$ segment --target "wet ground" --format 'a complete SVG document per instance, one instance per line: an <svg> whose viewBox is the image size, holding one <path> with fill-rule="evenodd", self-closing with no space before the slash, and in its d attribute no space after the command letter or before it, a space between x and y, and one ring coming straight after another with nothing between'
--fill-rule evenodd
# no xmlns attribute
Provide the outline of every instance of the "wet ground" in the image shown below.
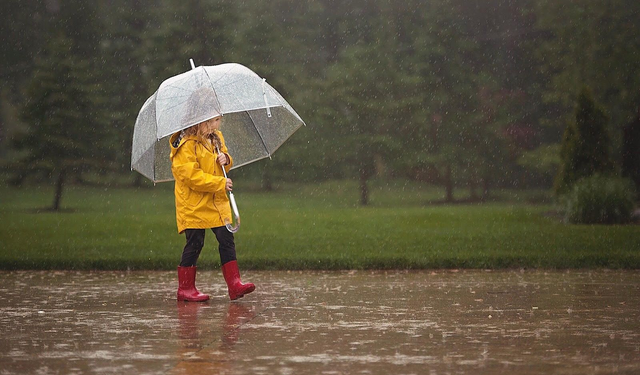
<svg viewBox="0 0 640 375"><path fill-rule="evenodd" d="M546 374L640 374L640 271L544 271L330 272L244 272L244 280L256 283L257 291L234 303L228 301L220 272L200 271L198 281L201 291L213 294L210 303L178 303L174 298L176 283L175 272L0 272L0 374L377 374Z"/></svg>

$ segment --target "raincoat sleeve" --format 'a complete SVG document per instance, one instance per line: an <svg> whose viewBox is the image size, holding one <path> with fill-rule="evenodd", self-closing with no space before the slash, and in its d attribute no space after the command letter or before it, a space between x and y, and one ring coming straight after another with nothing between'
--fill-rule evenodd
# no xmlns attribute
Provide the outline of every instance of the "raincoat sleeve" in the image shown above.
<svg viewBox="0 0 640 375"><path fill-rule="evenodd" d="M181 145L173 157L172 164L175 178L178 179L191 189L200 192L208 192L215 193L221 191L225 191L226 179L221 176L217 176L207 173L201 169L196 157L195 148L185 144Z"/></svg>
<svg viewBox="0 0 640 375"><path fill-rule="evenodd" d="M224 167L227 173L232 168L233 164L233 159L229 153L227 148L225 142L224 138L221 132L217 132L220 139L221 145L221 152L225 154L227 157L229 161Z"/></svg>

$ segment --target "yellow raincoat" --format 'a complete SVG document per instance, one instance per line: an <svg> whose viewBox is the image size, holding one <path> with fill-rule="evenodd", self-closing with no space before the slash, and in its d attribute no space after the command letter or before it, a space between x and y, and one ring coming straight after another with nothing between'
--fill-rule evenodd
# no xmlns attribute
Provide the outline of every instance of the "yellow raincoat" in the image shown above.
<svg viewBox="0 0 640 375"><path fill-rule="evenodd" d="M170 155L172 172L175 179L175 185L174 189L178 232L182 233L185 229L204 229L225 226L225 220L231 222L231 211L228 197L225 190L226 182L221 166L217 161L218 155L214 146L207 140L198 136L185 136L175 148L174 144L181 133L176 133L170 139L171 151ZM225 167L227 173L232 166L233 162L226 147L221 131L216 131L221 143L221 152L226 154L229 162Z"/></svg>

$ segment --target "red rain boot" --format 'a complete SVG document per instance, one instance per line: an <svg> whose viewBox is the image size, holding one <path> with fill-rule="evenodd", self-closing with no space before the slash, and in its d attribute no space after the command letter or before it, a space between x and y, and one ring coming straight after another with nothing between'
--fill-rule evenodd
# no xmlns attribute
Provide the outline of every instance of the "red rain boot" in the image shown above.
<svg viewBox="0 0 640 375"><path fill-rule="evenodd" d="M195 286L196 270L197 266L187 267L182 267L178 266L178 273L179 287L177 293L177 301L184 301L201 302L206 301L210 298L208 295L200 293Z"/></svg>
<svg viewBox="0 0 640 375"><path fill-rule="evenodd" d="M225 263L222 267L223 275L228 286L228 290L229 294L231 300L235 300L242 297L246 294L253 292L255 289L255 285L251 283L244 284L241 282L238 268L236 260Z"/></svg>

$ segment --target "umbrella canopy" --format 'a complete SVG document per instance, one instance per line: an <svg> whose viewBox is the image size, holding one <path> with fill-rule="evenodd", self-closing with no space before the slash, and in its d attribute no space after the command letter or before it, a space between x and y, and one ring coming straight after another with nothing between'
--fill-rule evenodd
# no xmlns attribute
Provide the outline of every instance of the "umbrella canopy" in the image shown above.
<svg viewBox="0 0 640 375"><path fill-rule="evenodd" d="M158 89L143 105L136 120L133 137L131 167L154 182L171 181L173 177L171 172L169 155L170 151L168 137L179 131L214 117L223 116L221 130L224 135L227 147L234 160L234 168L271 156L304 122L282 96L262 78L246 67L236 63L230 63L213 66L201 66L184 73L165 80Z"/></svg>

